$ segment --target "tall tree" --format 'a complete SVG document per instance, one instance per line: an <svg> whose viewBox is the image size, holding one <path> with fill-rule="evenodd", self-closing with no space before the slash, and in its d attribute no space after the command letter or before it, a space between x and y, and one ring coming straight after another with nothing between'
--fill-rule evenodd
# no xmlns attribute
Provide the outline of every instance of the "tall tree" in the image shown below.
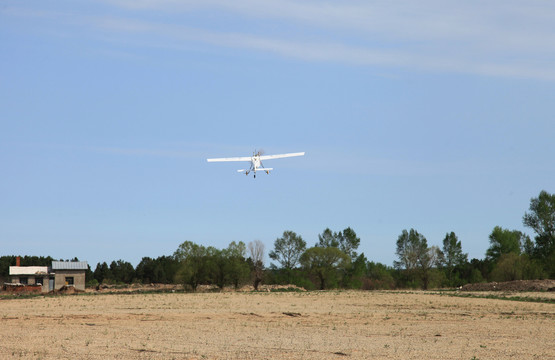
<svg viewBox="0 0 555 360"><path fill-rule="evenodd" d="M421 279L423 288L427 289L429 282L429 273L431 268L436 264L439 257L439 249L436 247L428 248L427 241L425 237L412 228L410 231L403 230L396 243L397 246L396 253L400 261L394 261L394 266L399 269L404 270L409 277L413 279L417 278Z"/></svg>
<svg viewBox="0 0 555 360"><path fill-rule="evenodd" d="M430 282L431 273L432 269L438 265L441 257L441 250L436 246L432 246L427 248L424 254L422 254L419 260L420 275L422 283L424 289L428 289Z"/></svg>
<svg viewBox="0 0 555 360"><path fill-rule="evenodd" d="M329 228L327 228L322 232L323 233L318 235L318 239L319 239L318 243L315 245L318 247L334 247L338 248L339 246L339 242L337 238L337 233L332 232Z"/></svg>
<svg viewBox="0 0 555 360"><path fill-rule="evenodd" d="M545 268L551 277L555 277L555 195L542 190L537 198L532 198L530 204L530 212L526 212L523 218L524 225L533 229L536 234L535 239L534 255L538 258L545 264Z"/></svg>
<svg viewBox="0 0 555 360"><path fill-rule="evenodd" d="M249 274L249 266L245 259L246 255L246 245L241 241L238 242L232 241L226 250L228 260L226 269L230 282L234 286L236 290L239 286L239 284L247 278Z"/></svg>
<svg viewBox="0 0 555 360"><path fill-rule="evenodd" d="M320 247L316 246L306 250L301 257L300 262L307 271L317 276L320 282L320 289L322 290L326 288L333 280L337 276L337 272L345 268L349 262L349 257L336 247Z"/></svg>
<svg viewBox="0 0 555 360"><path fill-rule="evenodd" d="M135 271L133 267L130 263L120 259L121 260L113 261L110 265L110 270L112 274L114 281L124 283L131 283L135 275Z"/></svg>
<svg viewBox="0 0 555 360"><path fill-rule="evenodd" d="M306 249L306 243L301 236L292 231L284 231L282 237L275 240L274 245L274 250L270 251L269 256L273 260L278 261L286 274L289 283L291 280L291 271L298 265L301 256Z"/></svg>
<svg viewBox="0 0 555 360"><path fill-rule="evenodd" d="M486 252L486 259L496 263L503 253L504 254L513 253L517 255L520 255L522 247L526 240L527 236L520 231L504 229L498 226L497 225L489 236L490 246Z"/></svg>
<svg viewBox="0 0 555 360"><path fill-rule="evenodd" d="M173 255L181 264L180 268L176 276L185 284L189 284L194 292L200 284L210 281L210 278L212 270L210 266L209 250L205 247L194 243L190 241L184 241L178 248Z"/></svg>
<svg viewBox="0 0 555 360"><path fill-rule="evenodd" d="M8 281L9 271L9 267L11 266L15 266L16 264L16 256L10 256L6 255L4 256L0 256L0 281L1 283L6 282Z"/></svg>
<svg viewBox="0 0 555 360"><path fill-rule="evenodd" d="M354 258L351 258L347 255L349 257L349 261L347 266L343 271L342 286L346 288L359 289L363 286L363 280L365 276L367 259L363 253L362 253Z"/></svg>
<svg viewBox="0 0 555 360"><path fill-rule="evenodd" d="M207 259L211 264L211 270L210 279L222 290L229 280L227 269L228 265L228 258L227 249L220 250L213 247L207 247Z"/></svg>
<svg viewBox="0 0 555 360"><path fill-rule="evenodd" d="M258 287L261 282L262 282L264 273L264 245L259 239L254 241L248 244L248 249L253 268L253 285L256 291Z"/></svg>
<svg viewBox="0 0 555 360"><path fill-rule="evenodd" d="M410 232L406 230L403 230L396 243L396 254L400 261L394 261L394 266L399 269L403 269L411 272L417 269L422 255L426 253L427 249L427 241L424 236L420 234L414 229L410 229Z"/></svg>
<svg viewBox="0 0 555 360"><path fill-rule="evenodd" d="M318 247L333 247L337 248L350 257L352 262L357 256L357 250L360 244L360 239L352 228L348 227L342 231L334 232L327 228L320 234L318 236L319 242L315 245Z"/></svg>
<svg viewBox="0 0 555 360"><path fill-rule="evenodd" d="M95 269L93 274L94 278L95 279L100 283L108 283L113 282L114 279L109 267L106 262L102 262L104 263L97 263L97 265Z"/></svg>
<svg viewBox="0 0 555 360"><path fill-rule="evenodd" d="M352 228L348 227L341 232L337 233L336 238L337 236L339 244L338 248L343 252L350 257L352 263L357 257L357 250L360 244L360 239Z"/></svg>
<svg viewBox="0 0 555 360"><path fill-rule="evenodd" d="M172 256L161 256L155 259L147 257L143 257L141 261L137 266L135 270L135 275L138 280L144 283L175 283L175 276L179 267L179 262Z"/></svg>
<svg viewBox="0 0 555 360"><path fill-rule="evenodd" d="M348 227L342 231L334 232L327 228L318 236L319 240L315 247L331 247L336 248L348 256L349 260L342 269L342 286L350 288L360 288L362 284L362 277L364 276L366 260L364 254L358 255L356 251L360 244L360 239L352 228Z"/></svg>
<svg viewBox="0 0 555 360"><path fill-rule="evenodd" d="M443 246L440 258L442 265L445 267L450 287L453 286L453 276L454 270L457 266L461 266L465 264L468 260L468 255L462 252L462 246L455 233L451 232L452 233L447 233L443 241Z"/></svg>

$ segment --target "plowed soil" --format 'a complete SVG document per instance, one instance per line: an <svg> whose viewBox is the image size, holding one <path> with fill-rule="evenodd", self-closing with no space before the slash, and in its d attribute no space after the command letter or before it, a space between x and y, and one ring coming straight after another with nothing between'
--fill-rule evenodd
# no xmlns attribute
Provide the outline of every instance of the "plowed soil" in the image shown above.
<svg viewBox="0 0 555 360"><path fill-rule="evenodd" d="M0 300L0 358L51 359L469 359L555 359L555 305L547 303L525 302L478 298L463 298L423 292L389 292L332 291L326 292L264 293L233 292L188 294L184 293L95 295L87 294L22 299Z"/></svg>
<svg viewBox="0 0 555 360"><path fill-rule="evenodd" d="M477 283L471 284L467 284L462 287L462 291L505 291L528 292L533 291L538 292L542 291L555 292L555 280L545 279L547 280L519 280L504 282Z"/></svg>

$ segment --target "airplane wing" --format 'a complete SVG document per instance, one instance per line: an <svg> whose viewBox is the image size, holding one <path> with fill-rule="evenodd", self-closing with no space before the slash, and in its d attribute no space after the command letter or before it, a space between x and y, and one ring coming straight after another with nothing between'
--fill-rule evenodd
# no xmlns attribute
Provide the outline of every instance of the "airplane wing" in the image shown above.
<svg viewBox="0 0 555 360"><path fill-rule="evenodd" d="M211 158L207 159L207 162L224 162L243 161L251 161L251 157L232 157L228 158Z"/></svg>
<svg viewBox="0 0 555 360"><path fill-rule="evenodd" d="M275 155L266 155L260 156L260 160L276 159L281 158L293 157L297 156L301 156L305 155L305 152L298 152L296 153L279 154Z"/></svg>

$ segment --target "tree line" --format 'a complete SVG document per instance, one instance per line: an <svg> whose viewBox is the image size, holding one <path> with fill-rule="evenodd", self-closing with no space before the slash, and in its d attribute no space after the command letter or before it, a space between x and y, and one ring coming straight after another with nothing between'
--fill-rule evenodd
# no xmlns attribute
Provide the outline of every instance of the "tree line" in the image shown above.
<svg viewBox="0 0 555 360"><path fill-rule="evenodd" d="M462 251L462 242L454 232L447 232L440 246L429 246L426 237L415 229L403 229L396 242L396 257L393 267L369 261L363 253L357 253L361 240L354 230L348 227L340 231L333 231L327 227L318 237L318 241L310 248L302 236L288 229L274 243L268 255L272 262L268 268L264 266L265 249L264 244L257 240L246 244L242 241L232 242L223 250L186 241L179 245L173 255L154 258L144 257L135 268L128 262L121 260L98 263L94 271L89 268L86 279L90 287L99 284L158 283L180 283L194 291L200 285L214 285L220 288L227 286L238 287L250 283L256 290L261 283L272 284L292 284L309 289L347 288L362 289L375 289L453 287L475 282L529 279L555 278L555 195L542 191L537 198L531 198L529 211L523 215L523 224L536 232L533 239L521 232L496 226L489 236L489 246L483 259L468 259L468 255ZM15 256L1 256L0 261L0 278L7 279L8 267L15 264ZM22 264L48 266L53 259L49 257L22 257Z"/></svg>

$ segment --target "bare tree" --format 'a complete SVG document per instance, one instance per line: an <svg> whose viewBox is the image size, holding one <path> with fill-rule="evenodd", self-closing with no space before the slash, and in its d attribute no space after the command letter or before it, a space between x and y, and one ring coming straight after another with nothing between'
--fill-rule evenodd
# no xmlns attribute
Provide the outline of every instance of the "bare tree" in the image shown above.
<svg viewBox="0 0 555 360"><path fill-rule="evenodd" d="M262 281L263 277L264 263L264 244L260 240L256 240L249 243L248 246L249 255L253 265L253 270L254 276L253 285L255 290L258 290L258 286Z"/></svg>

